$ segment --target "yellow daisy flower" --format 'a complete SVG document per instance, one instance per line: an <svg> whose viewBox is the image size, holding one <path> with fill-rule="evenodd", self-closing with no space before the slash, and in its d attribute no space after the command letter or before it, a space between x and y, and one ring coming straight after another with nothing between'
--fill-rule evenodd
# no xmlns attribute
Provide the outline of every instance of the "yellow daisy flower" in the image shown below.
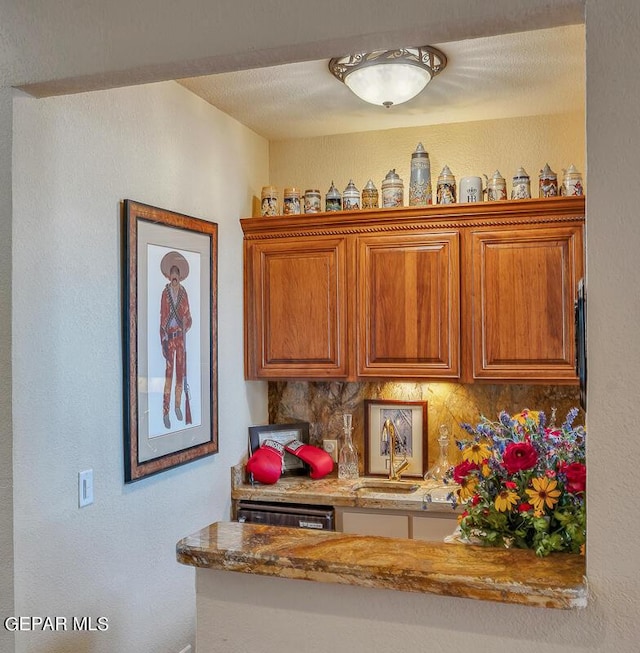
<svg viewBox="0 0 640 653"><path fill-rule="evenodd" d="M532 479L533 489L527 489L526 492L529 495L531 504L533 505L536 512L540 512L544 511L545 507L552 508L558 501L561 492L557 487L557 480L544 477Z"/></svg>
<svg viewBox="0 0 640 653"><path fill-rule="evenodd" d="M500 512L505 512L510 510L519 500L518 494L506 488L499 492L495 499L494 505L496 509Z"/></svg>
<svg viewBox="0 0 640 653"><path fill-rule="evenodd" d="M513 415L513 419L521 425L525 425L527 418L531 419L537 426L539 423L539 411L531 411L526 409L520 413Z"/></svg>
<svg viewBox="0 0 640 653"><path fill-rule="evenodd" d="M473 475L469 475L460 481L460 489L458 490L459 504L471 498L475 493L478 483L477 478Z"/></svg>
<svg viewBox="0 0 640 653"><path fill-rule="evenodd" d="M484 460L488 459L491 454L491 449L489 444L485 442L476 442L464 448L462 452L462 458L473 463L482 464Z"/></svg>

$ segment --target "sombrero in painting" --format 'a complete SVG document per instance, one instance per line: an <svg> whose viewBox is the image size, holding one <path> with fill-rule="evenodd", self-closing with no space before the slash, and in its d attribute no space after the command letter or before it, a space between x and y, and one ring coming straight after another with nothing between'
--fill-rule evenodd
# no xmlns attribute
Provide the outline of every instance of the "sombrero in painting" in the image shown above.
<svg viewBox="0 0 640 653"><path fill-rule="evenodd" d="M189 275L189 264L183 255L176 251L171 251L162 258L160 266L162 272L165 277L170 278L170 271L173 266L177 267L179 271L179 280L182 281Z"/></svg>

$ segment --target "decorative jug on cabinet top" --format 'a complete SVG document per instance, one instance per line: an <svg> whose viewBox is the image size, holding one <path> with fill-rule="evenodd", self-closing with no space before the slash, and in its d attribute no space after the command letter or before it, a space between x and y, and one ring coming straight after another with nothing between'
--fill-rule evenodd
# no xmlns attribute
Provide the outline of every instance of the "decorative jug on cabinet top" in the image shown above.
<svg viewBox="0 0 640 653"><path fill-rule="evenodd" d="M342 197L339 191L335 186L332 180L331 186L325 196L325 210L329 212L332 211L340 211L342 208Z"/></svg>
<svg viewBox="0 0 640 653"><path fill-rule="evenodd" d="M379 196L378 191L371 179L370 178L362 191L362 209L378 208L379 204Z"/></svg>
<svg viewBox="0 0 640 653"><path fill-rule="evenodd" d="M482 202L484 199L484 194L485 190L482 187L482 178L478 176L467 176L460 179L458 201L461 203L471 203Z"/></svg>
<svg viewBox="0 0 640 653"><path fill-rule="evenodd" d="M400 207L404 205L404 186L403 181L396 172L395 169L391 169L386 175L382 183L382 204L383 208Z"/></svg>
<svg viewBox="0 0 640 653"><path fill-rule="evenodd" d="M563 181L561 189L561 195L568 196L582 196L584 192L581 173L577 170L573 164L567 169L563 169Z"/></svg>
<svg viewBox="0 0 640 653"><path fill-rule="evenodd" d="M360 209L360 193L359 191L353 182L351 179L343 192L343 210L355 210Z"/></svg>
<svg viewBox="0 0 640 653"><path fill-rule="evenodd" d="M432 191L430 169L430 163L428 154L424 149L422 143L418 143L416 150L412 153L411 160L411 168L409 192L409 206L424 206L432 203Z"/></svg>
<svg viewBox="0 0 640 653"><path fill-rule="evenodd" d="M539 174L539 197L541 198L554 197L558 195L558 188L557 175L550 167L548 162Z"/></svg>
<svg viewBox="0 0 640 653"><path fill-rule="evenodd" d="M278 194L276 186L263 186L261 193L261 215L264 217L274 216L278 214Z"/></svg>
<svg viewBox="0 0 640 653"><path fill-rule="evenodd" d="M487 197L487 201L497 201L506 200L507 198L506 180L505 180L497 169L493 174L491 178L488 178L484 175L486 183Z"/></svg>
<svg viewBox="0 0 640 653"><path fill-rule="evenodd" d="M284 189L283 206L283 213L287 215L301 214L300 190L296 188L292 187Z"/></svg>
<svg viewBox="0 0 640 653"><path fill-rule="evenodd" d="M520 167L512 179L513 186L512 187L511 199L527 199L531 198L530 185L530 179L524 168Z"/></svg>
<svg viewBox="0 0 640 653"><path fill-rule="evenodd" d="M321 196L319 190L315 189L306 189L304 195L304 213L317 213L321 211Z"/></svg>
<svg viewBox="0 0 640 653"><path fill-rule="evenodd" d="M440 174L437 181L437 204L449 204L456 203L456 179L447 165L445 165Z"/></svg>

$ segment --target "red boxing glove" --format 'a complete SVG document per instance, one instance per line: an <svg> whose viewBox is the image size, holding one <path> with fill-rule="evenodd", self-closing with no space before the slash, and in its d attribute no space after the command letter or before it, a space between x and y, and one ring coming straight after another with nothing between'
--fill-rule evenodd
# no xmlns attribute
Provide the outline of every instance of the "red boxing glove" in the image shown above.
<svg viewBox="0 0 640 653"><path fill-rule="evenodd" d="M334 464L330 455L325 451L318 447L305 444L297 440L293 440L285 445L284 449L288 452L299 458L309 465L311 469L310 477L313 479L320 479L332 472Z"/></svg>
<svg viewBox="0 0 640 653"><path fill-rule="evenodd" d="M253 475L254 480L266 484L273 484L277 482L282 473L284 452L284 448L282 444L274 440L266 439L258 450L257 449L249 459L246 465L247 471Z"/></svg>

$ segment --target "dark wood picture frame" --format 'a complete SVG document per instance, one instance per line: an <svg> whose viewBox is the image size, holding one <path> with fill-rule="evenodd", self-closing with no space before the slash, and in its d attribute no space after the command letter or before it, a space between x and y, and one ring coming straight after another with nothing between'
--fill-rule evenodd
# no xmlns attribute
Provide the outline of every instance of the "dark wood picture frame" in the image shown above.
<svg viewBox="0 0 640 653"><path fill-rule="evenodd" d="M385 419L390 418L404 441L396 450L396 455L403 456L405 448L410 463L408 468L402 472L402 476L418 478L422 478L427 470L428 450L427 401L375 400L365 400L364 431L364 468L366 476L389 476L389 457L384 447L389 446L381 442L381 432Z"/></svg>
<svg viewBox="0 0 640 653"><path fill-rule="evenodd" d="M218 224L129 200L123 202L123 274L124 406L124 480L129 483L218 452L217 342L217 292Z"/></svg>
<svg viewBox="0 0 640 653"><path fill-rule="evenodd" d="M295 439L308 444L310 425L306 422L296 422L284 424L271 424L260 426L253 426L249 427L249 456L259 449L265 439L272 439L284 445L285 444ZM307 474L309 470L308 466L299 458L287 452L284 453L282 476L294 476Z"/></svg>

